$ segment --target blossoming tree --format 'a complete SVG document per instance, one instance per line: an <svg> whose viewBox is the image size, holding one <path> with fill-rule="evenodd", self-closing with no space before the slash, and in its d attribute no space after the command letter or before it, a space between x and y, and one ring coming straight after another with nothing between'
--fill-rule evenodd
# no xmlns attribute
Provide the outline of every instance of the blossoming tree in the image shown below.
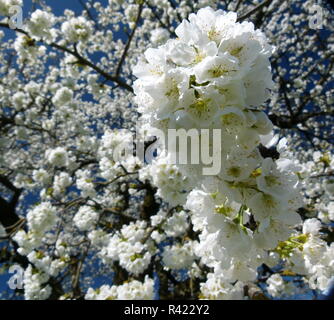
<svg viewBox="0 0 334 320"><path fill-rule="evenodd" d="M78 2L80 14L65 9L63 16L56 16L43 1L37 1L22 25L10 32L10 7L23 5L22 0L0 0L1 75L0 86L0 264L5 275L14 264L22 269L22 283L5 290L3 298L48 299L259 299L286 298L300 294L316 297L327 288L334 273L333 223L334 219L333 140L333 22L326 3L322 4L322 30L311 24L314 1L224 1L204 0L195 2L170 0ZM186 133L207 156L205 161L175 161L181 153L189 159L193 156L192 150L180 150L164 139L171 131ZM214 168L216 158L220 166Z"/></svg>

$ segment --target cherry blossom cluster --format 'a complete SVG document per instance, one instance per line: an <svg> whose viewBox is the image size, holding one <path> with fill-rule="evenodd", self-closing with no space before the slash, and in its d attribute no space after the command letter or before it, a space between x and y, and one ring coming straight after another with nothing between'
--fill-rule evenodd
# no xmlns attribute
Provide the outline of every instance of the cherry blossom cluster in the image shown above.
<svg viewBox="0 0 334 320"><path fill-rule="evenodd" d="M265 150L273 138L271 122L261 109L261 105L267 98L272 84L269 57L273 50L262 32L254 29L254 25L248 22L238 23L236 13L206 8L199 10L197 14L192 14L175 29L177 37L154 49L145 50L145 61L140 61L133 72L138 78L134 85L139 110L143 119L155 130L206 128L221 129L222 139L222 169L216 176L202 176L199 170L200 165L184 164L172 169L163 156L152 164L150 171L153 183L159 188L161 195L169 187L175 190L167 194L178 192L187 198L185 206L191 213L191 220L195 231L200 231L200 243L193 245L195 252L207 266L214 268L215 273L223 275L227 283L238 281L254 281L257 267L268 260L274 266L278 261L279 255L274 252L279 243L288 239L293 234L293 227L302 222L296 210L302 206L297 173L301 169L294 162L281 156L278 160L261 153L260 143ZM172 250L175 257L179 255L177 247L171 247L165 252L164 259L170 256ZM186 180L191 180L192 192L186 183L179 188L172 185ZM188 260L175 258L182 268ZM171 170L178 173L180 178L170 174ZM280 148L282 154L285 142L281 141Z"/></svg>

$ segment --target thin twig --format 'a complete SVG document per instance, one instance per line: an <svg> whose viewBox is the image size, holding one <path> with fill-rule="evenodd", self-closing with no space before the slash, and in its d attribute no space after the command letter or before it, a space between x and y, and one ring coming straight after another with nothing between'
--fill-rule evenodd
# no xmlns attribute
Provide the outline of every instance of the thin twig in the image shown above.
<svg viewBox="0 0 334 320"><path fill-rule="evenodd" d="M265 6L269 5L272 1L273 0L265 0L254 8L249 11L248 12L237 19L237 22L241 22L249 17L258 11Z"/></svg>
<svg viewBox="0 0 334 320"><path fill-rule="evenodd" d="M143 4L142 3L139 7L138 12L135 23L135 25L130 35L129 34L128 40L125 47L122 55L117 66L116 71L116 77L119 76L120 73L128 51L130 47L131 42L134 36L136 29L137 29L143 8Z"/></svg>

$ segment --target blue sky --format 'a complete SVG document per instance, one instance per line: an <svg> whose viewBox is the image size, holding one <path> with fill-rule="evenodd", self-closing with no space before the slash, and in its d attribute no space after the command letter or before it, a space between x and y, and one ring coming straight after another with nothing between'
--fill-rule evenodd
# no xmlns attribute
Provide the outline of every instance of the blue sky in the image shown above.
<svg viewBox="0 0 334 320"><path fill-rule="evenodd" d="M81 12L83 8L79 0L45 0L45 3L51 7L54 15L58 16L62 15L65 9L68 9L72 10L77 14L81 13ZM33 7L33 1L31 0L23 0L23 18L24 20L28 18L31 11ZM103 4L107 4L108 0L101 0L99 1L93 1L95 2L99 2ZM14 31L7 31L6 33L11 36L14 32ZM86 0L85 0L80 1L85 4Z"/></svg>

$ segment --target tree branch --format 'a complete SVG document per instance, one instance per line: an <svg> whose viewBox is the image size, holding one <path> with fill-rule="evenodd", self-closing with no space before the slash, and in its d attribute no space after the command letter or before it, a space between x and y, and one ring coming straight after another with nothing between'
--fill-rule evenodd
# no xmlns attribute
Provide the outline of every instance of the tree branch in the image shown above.
<svg viewBox="0 0 334 320"><path fill-rule="evenodd" d="M91 68L104 77L106 80L117 83L119 86L131 92L133 92L133 91L132 87L125 82L121 80L118 76L113 76L103 70L85 58L80 55L76 50L73 51L65 47L53 42L49 44L44 42L41 40L42 43L50 46L51 47L67 53L77 58L78 62ZM21 29L15 29L16 32L24 34L29 37L30 37L28 33L25 31ZM6 23L0 23L0 27L4 27L5 28L10 29L8 24Z"/></svg>

